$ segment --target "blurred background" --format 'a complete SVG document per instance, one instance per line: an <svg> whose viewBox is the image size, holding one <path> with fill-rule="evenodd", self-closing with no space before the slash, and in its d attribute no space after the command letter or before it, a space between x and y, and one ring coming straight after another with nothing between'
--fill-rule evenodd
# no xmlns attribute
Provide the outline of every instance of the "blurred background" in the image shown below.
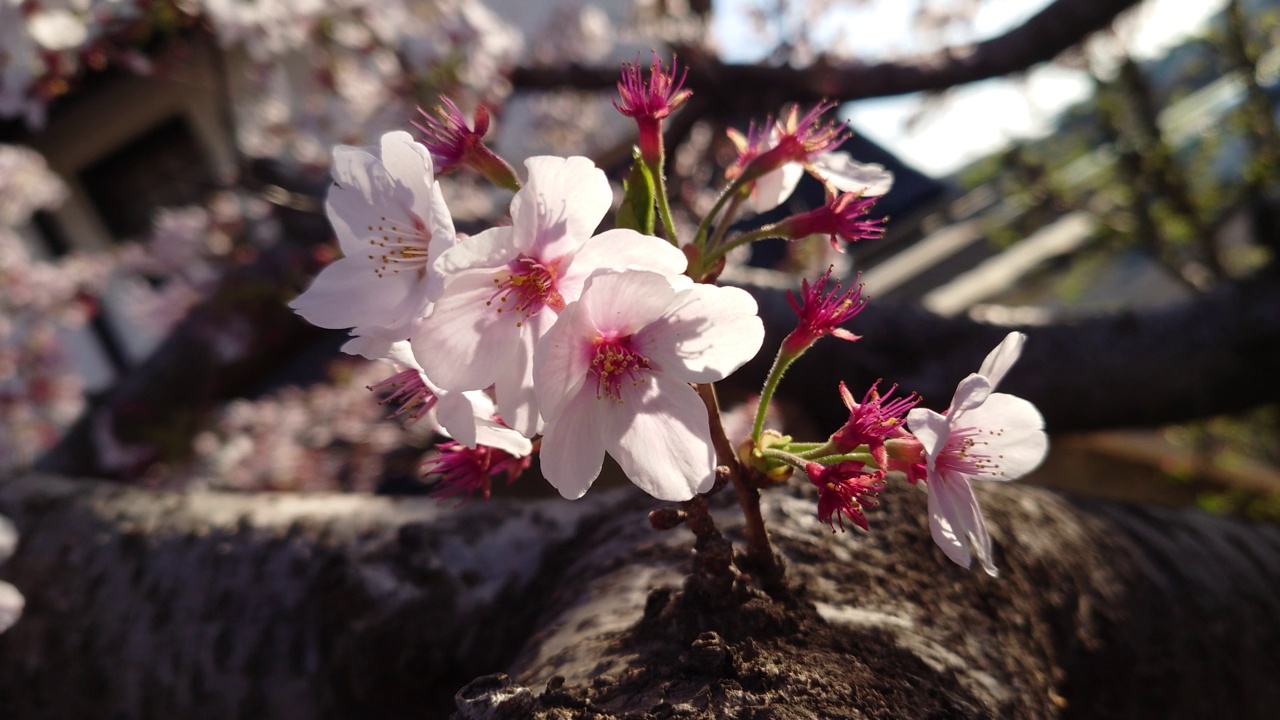
<svg viewBox="0 0 1280 720"><path fill-rule="evenodd" d="M676 52L696 98L668 123L670 188L686 233L710 206L733 151L724 134L796 102L836 101L855 134L843 149L894 170L897 182L875 211L891 217L886 237L833 257L824 241L757 247L734 262L812 276L830 264L862 281L874 302L1002 325L1059 325L1104 315L1159 313L1268 277L1276 253L1280 170L1279 0L1157 0L548 0L0 0L0 476L35 469L157 487L421 494L432 487L417 471L434 438L422 427L403 428L366 388L389 374L386 368L337 353L344 335L307 326L285 306L337 252L322 210L332 145L369 144L447 96L468 111L483 103L496 116L490 142L513 165L534 154L587 154L618 179L626 169L635 128L610 105L620 63ZM1028 481L1121 499L1280 519L1280 413L1269 395L1228 403L1251 410L1174 425L1055 434L1051 459ZM442 183L459 231L476 232L500 220L510 198L472 175L455 172ZM745 219L744 228L822 203L815 183L769 217Z"/></svg>

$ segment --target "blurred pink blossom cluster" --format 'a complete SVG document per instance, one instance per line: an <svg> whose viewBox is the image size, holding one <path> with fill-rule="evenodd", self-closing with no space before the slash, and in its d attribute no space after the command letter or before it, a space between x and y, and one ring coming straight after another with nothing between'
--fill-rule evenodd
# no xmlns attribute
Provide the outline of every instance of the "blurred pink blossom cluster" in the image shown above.
<svg viewBox="0 0 1280 720"><path fill-rule="evenodd" d="M111 257L74 255L50 262L33 256L23 238L32 213L58 205L66 191L38 153L23 147L0 145L0 289L0 408L0 471L27 465L39 455L81 411L83 404L82 385L62 347L66 332L82 325L96 310L95 298L100 294L115 264Z"/></svg>
<svg viewBox="0 0 1280 720"><path fill-rule="evenodd" d="M291 386L258 398L233 400L219 409L207 428L195 436L190 460L167 467L153 467L143 482L177 488L198 487L242 491L321 491L372 492L386 476L399 472L412 476L431 433L388 420L388 411L367 388L386 374L383 367L369 363L339 362L331 367L331 381L303 387ZM404 468L396 469L397 450L402 452Z"/></svg>
<svg viewBox="0 0 1280 720"><path fill-rule="evenodd" d="M502 74L522 48L522 36L476 0L196 0L75 0L29 0L0 3L0 118L22 118L33 128L44 124L49 103L70 88L85 71L115 66L146 74L182 58L168 56L153 43L145 55L140 44L160 37L197 43L205 27L226 52L240 146L249 155L271 157L286 155L321 166L332 143L362 141L370 131L390 127L411 108L410 94L429 84L463 99L497 101L509 88Z"/></svg>

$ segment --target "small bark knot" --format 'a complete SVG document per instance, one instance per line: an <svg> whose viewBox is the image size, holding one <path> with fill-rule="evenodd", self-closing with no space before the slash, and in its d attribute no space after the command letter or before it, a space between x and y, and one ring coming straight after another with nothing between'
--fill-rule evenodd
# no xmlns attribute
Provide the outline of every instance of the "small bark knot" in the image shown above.
<svg viewBox="0 0 1280 720"><path fill-rule="evenodd" d="M495 673L474 679L457 692L455 699L457 711L453 716L453 720L497 720L501 718L518 717L512 713L532 712L534 708L535 698L531 690L512 681L510 677L502 673Z"/></svg>

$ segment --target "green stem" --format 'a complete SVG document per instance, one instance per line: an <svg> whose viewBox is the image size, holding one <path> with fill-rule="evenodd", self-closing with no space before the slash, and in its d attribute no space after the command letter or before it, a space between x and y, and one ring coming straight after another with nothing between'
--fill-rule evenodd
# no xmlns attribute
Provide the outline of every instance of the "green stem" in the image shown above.
<svg viewBox="0 0 1280 720"><path fill-rule="evenodd" d="M804 450L800 450L796 448L794 444L786 447L788 450L794 452L799 456L806 459L810 459L822 457L831 454L837 447L832 443L829 442L825 443L813 443L818 446Z"/></svg>
<svg viewBox="0 0 1280 720"><path fill-rule="evenodd" d="M663 161L660 156L656 161L646 163L655 183L658 210L667 239L673 246L680 247L670 207L663 169Z"/></svg>
<svg viewBox="0 0 1280 720"><path fill-rule="evenodd" d="M727 209L725 210L721 220L716 226L714 234L706 244L706 248L714 248L722 241L724 236L732 223L733 219L736 215L739 208L746 198L743 194L739 193L734 195Z"/></svg>
<svg viewBox="0 0 1280 720"><path fill-rule="evenodd" d="M717 199L711 210L703 219L696 231L693 244L700 250L704 248L711 224L726 202L734 196L743 185L741 176L725 188Z"/></svg>
<svg viewBox="0 0 1280 720"><path fill-rule="evenodd" d="M855 452L825 456L818 458L809 457L805 454L795 454L774 448L764 448L759 451L763 457L780 460L802 471L809 462L816 462L823 465L832 465L846 461L860 461L875 465L869 453Z"/></svg>
<svg viewBox="0 0 1280 720"><path fill-rule="evenodd" d="M778 238L787 239L786 236L777 233L779 224L774 223L757 229L734 238L733 240L709 251L702 259L703 267L708 267L732 250L742 245L770 238Z"/></svg>
<svg viewBox="0 0 1280 720"><path fill-rule="evenodd" d="M756 413L753 424L751 437L752 443L758 445L763 432L766 413L770 402L785 372L798 356L785 353L780 347L761 392Z"/></svg>

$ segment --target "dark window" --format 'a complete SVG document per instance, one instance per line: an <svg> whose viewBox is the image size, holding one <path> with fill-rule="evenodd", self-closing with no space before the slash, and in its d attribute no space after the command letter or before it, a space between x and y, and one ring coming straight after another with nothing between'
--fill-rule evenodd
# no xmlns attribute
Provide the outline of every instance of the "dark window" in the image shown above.
<svg viewBox="0 0 1280 720"><path fill-rule="evenodd" d="M185 118L178 116L161 123L129 143L82 170L79 176L80 182L115 240L138 238L148 234L152 213L160 207L201 203L213 186L212 172L207 158Z"/></svg>

